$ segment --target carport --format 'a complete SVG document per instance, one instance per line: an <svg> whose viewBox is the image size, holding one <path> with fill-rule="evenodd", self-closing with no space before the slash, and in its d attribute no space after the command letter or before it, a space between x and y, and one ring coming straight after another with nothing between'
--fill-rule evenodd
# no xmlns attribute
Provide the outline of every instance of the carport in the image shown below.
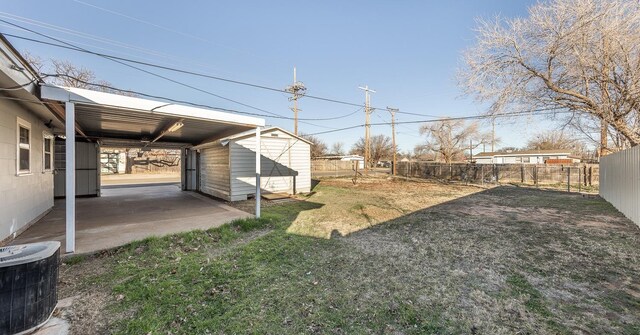
<svg viewBox="0 0 640 335"><path fill-rule="evenodd" d="M194 146L252 129L256 129L256 141L260 141L260 129L266 122L262 119L209 109L176 104L169 102L145 99L83 89L46 85L41 85L40 90L40 98L49 104L58 117L65 122L65 131L62 135L66 138L65 149L65 248L67 253L76 252L76 142L69 139L77 139L94 142L108 146L159 148L182 148L183 155L182 190L196 190L198 170L195 152L189 149ZM260 145L255 152L256 168L256 185L260 185ZM260 188L256 186L256 217L260 217Z"/></svg>

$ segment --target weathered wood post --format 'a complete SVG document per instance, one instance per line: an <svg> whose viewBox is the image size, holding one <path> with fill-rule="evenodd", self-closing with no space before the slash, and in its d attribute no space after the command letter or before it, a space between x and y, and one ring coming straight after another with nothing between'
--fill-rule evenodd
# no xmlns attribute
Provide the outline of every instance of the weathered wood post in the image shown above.
<svg viewBox="0 0 640 335"><path fill-rule="evenodd" d="M567 192L571 193L570 188L570 175L571 167L567 167Z"/></svg>
<svg viewBox="0 0 640 335"><path fill-rule="evenodd" d="M579 194L581 191L582 184L581 181L581 177L582 169L580 168L578 168L578 182Z"/></svg>

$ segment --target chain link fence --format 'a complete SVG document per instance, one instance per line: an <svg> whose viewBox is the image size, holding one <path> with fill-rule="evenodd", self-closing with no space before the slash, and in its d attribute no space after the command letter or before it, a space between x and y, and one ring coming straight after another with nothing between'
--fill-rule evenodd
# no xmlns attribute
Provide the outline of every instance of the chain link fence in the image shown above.
<svg viewBox="0 0 640 335"><path fill-rule="evenodd" d="M507 183L564 189L568 191L576 191L597 192L599 181L599 166L595 164L543 165L525 164L477 164L455 163L450 164L426 162L398 162L397 175L406 177L442 180L475 184L496 184Z"/></svg>

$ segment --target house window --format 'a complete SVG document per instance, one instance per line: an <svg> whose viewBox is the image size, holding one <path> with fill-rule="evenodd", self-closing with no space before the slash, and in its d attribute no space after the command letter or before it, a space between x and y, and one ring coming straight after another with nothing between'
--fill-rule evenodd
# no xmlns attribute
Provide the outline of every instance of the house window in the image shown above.
<svg viewBox="0 0 640 335"><path fill-rule="evenodd" d="M50 171L52 170L53 154L53 136L49 134L45 133L43 135L43 169L46 173L46 171Z"/></svg>
<svg viewBox="0 0 640 335"><path fill-rule="evenodd" d="M26 174L31 172L31 162L30 158L31 146L31 127L29 123L19 118L18 117L17 126L18 124L17 141L17 174Z"/></svg>
<svg viewBox="0 0 640 335"><path fill-rule="evenodd" d="M522 160L523 163L530 163L530 157L523 157Z"/></svg>

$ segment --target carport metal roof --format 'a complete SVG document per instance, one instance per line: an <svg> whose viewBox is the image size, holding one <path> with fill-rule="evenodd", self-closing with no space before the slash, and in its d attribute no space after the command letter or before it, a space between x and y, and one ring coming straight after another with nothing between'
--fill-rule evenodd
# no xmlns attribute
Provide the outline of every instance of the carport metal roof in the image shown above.
<svg viewBox="0 0 640 335"><path fill-rule="evenodd" d="M65 108L63 103L74 103L75 109L76 131L87 138L98 141L104 146L135 147L187 147L211 141L256 128L265 124L263 119L213 110L175 104L166 102L82 89L49 85L42 85L40 89L41 98L49 102L62 118L64 118Z"/></svg>

